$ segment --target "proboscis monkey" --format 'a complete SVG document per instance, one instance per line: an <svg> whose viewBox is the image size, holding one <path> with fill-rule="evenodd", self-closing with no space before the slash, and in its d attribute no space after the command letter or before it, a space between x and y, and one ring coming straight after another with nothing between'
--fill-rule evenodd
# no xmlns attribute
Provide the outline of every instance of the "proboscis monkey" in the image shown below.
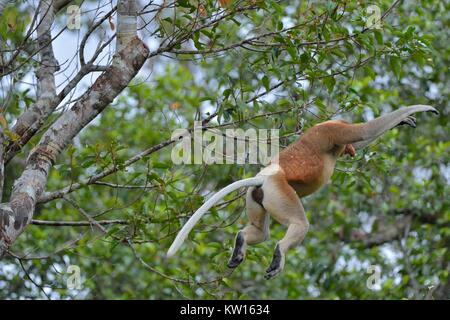
<svg viewBox="0 0 450 320"><path fill-rule="evenodd" d="M416 119L410 115L419 112L429 111L438 114L437 110L430 106L424 105L416 105L408 107L404 107L365 123L352 124L339 120L333 120L320 123L312 127L302 134L298 140L287 147L271 160L268 166L263 169L253 178L243 179L229 185L218 192L202 205L192 216L183 227L174 241L167 254L169 257L174 255L198 220L216 203L226 195L241 187L249 187L246 196L246 209L249 220L249 224L237 234L233 253L227 267L235 268L244 260L247 245L259 244L268 238L269 230L269 214L277 221L287 226L287 231L284 237L276 245L272 261L266 272L266 279L270 279L283 270L287 250L301 243L307 233L309 225L300 199L315 192L329 180L333 173L338 157L344 154L355 155L355 150L363 148L376 139L386 131L400 125L416 126Z"/></svg>

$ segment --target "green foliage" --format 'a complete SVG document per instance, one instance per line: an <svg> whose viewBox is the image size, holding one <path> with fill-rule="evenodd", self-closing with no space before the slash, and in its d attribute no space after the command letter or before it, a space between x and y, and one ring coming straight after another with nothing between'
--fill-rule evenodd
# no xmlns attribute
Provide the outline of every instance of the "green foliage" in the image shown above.
<svg viewBox="0 0 450 320"><path fill-rule="evenodd" d="M448 57L448 3L441 1L407 2L395 8L381 23L381 29L366 29L366 5L352 1L318 1L311 5L306 1L250 1L260 9L243 12L192 35L194 49L205 51L205 55L185 54L174 60L162 60L165 64L146 81L139 79L93 122L65 152L50 174L47 190L58 190L112 167L120 169L101 181L110 185L86 185L70 195L87 213L99 219L124 219L128 224L108 226L106 236L94 227L69 227L29 226L11 250L35 256L49 254L49 258L24 261L24 266L35 282L56 297L66 298L235 299L388 299L423 298L428 292L428 286L449 283L450 206L449 197L450 170ZM243 198L230 195L226 204L210 211L190 235L177 258L166 260L165 253L178 230L210 193L234 181L255 174L260 167L253 165L173 165L170 146L143 158L130 167L125 167L125 161L139 152L168 139L175 129L192 127L194 120L218 110L219 118L213 125L242 121L236 127L279 128L282 136L292 133L301 125L306 128L337 115L351 121L362 121L403 105L422 104L436 105L441 116L418 115L418 128L401 127L386 134L380 142L351 159L342 158L330 185L303 201L311 226L303 245L291 251L283 274L268 282L263 277L276 242L284 235L285 227L272 223L270 240L249 249L245 262L230 275L225 265L231 252L235 233L246 224ZM28 279L15 259L0 264L0 298L45 297ZM160 19L157 35L162 38L175 31L181 38L198 11L193 1L178 1L180 15ZM34 218L42 220L85 220L78 210L65 201L60 199L39 206ZM376 235L411 213L413 217L409 230L387 243L371 246L365 244L357 235ZM66 290L68 265L79 265L82 276L82 290ZM4 41L19 42L25 30L20 24L11 33L2 17L0 35ZM381 286L376 290L367 289L366 281L370 275L366 271L369 265L381 266ZM226 46L259 34L286 30L260 39L266 46L241 45L225 51ZM17 104L25 99L16 97L5 118L12 119L26 106ZM204 1L204 8L209 15L219 9L216 1ZM384 13L392 3L384 0L375 2ZM250 117L283 110L287 111L246 121ZM111 185L131 185L145 188L110 188ZM285 146L298 137L288 136L281 140ZM17 14L17 9L6 10L7 16ZM126 243L132 241L136 255ZM214 49L225 49L217 53L207 53ZM449 298L447 290L439 298ZM259 99L254 96L271 91Z"/></svg>

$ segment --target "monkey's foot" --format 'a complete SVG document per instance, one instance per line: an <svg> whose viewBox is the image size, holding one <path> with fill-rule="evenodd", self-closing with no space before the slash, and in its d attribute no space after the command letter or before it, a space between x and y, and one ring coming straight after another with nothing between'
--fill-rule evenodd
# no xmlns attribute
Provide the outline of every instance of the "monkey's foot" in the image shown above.
<svg viewBox="0 0 450 320"><path fill-rule="evenodd" d="M400 122L397 126L406 125L408 125L414 128L416 128L416 118L412 116L407 116L404 120Z"/></svg>
<svg viewBox="0 0 450 320"><path fill-rule="evenodd" d="M244 244L244 237L241 232L238 232L236 239L234 250L232 256L227 265L230 268L236 268L244 259L244 252L243 248Z"/></svg>
<svg viewBox="0 0 450 320"><path fill-rule="evenodd" d="M265 279L269 280L270 279L274 277L278 274L283 270L284 261L284 258L279 247L279 245L277 245L275 249L275 250L272 261L269 267L266 271Z"/></svg>

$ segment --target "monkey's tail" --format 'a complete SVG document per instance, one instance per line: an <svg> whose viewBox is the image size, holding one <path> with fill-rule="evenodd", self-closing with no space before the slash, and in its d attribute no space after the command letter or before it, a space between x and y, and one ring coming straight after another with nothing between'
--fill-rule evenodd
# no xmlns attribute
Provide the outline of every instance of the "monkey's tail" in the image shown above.
<svg viewBox="0 0 450 320"><path fill-rule="evenodd" d="M167 254L168 257L172 257L177 251L181 246L194 226L206 212L220 200L230 193L242 187L259 186L263 184L264 180L264 176L256 176L256 177L240 180L233 183L229 185L222 189L205 202L191 217L186 223L176 237L174 241L168 251Z"/></svg>

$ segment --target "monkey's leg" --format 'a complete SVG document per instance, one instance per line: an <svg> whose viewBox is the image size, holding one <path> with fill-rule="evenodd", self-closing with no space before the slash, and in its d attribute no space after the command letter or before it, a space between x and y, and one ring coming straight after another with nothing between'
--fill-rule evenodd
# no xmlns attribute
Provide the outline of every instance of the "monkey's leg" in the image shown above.
<svg viewBox="0 0 450 320"><path fill-rule="evenodd" d="M248 189L246 197L246 210L249 220L249 224L243 229L237 233L233 253L228 263L228 268L236 268L244 259L247 245L252 245L260 243L266 240L268 237L269 216L264 208L260 204L256 202L252 194L256 188L252 187ZM261 196L264 196L261 191Z"/></svg>
<svg viewBox="0 0 450 320"><path fill-rule="evenodd" d="M285 262L285 257L287 250L296 246L301 243L305 236L308 230L308 222L302 223L294 223L290 224L286 233L283 239L277 243L273 256L272 262L266 272L265 279L271 279L283 270Z"/></svg>
<svg viewBox="0 0 450 320"><path fill-rule="evenodd" d="M272 261L269 267L266 271L266 279L272 278L283 270L285 262L285 256L288 250L300 244L303 240L309 228L309 224L304 212L301 202L294 190L287 182L282 175L274 175L265 182L263 189L266 196L263 201L263 205L274 218L281 223L288 226L287 232L281 241L278 242L275 248Z"/></svg>

